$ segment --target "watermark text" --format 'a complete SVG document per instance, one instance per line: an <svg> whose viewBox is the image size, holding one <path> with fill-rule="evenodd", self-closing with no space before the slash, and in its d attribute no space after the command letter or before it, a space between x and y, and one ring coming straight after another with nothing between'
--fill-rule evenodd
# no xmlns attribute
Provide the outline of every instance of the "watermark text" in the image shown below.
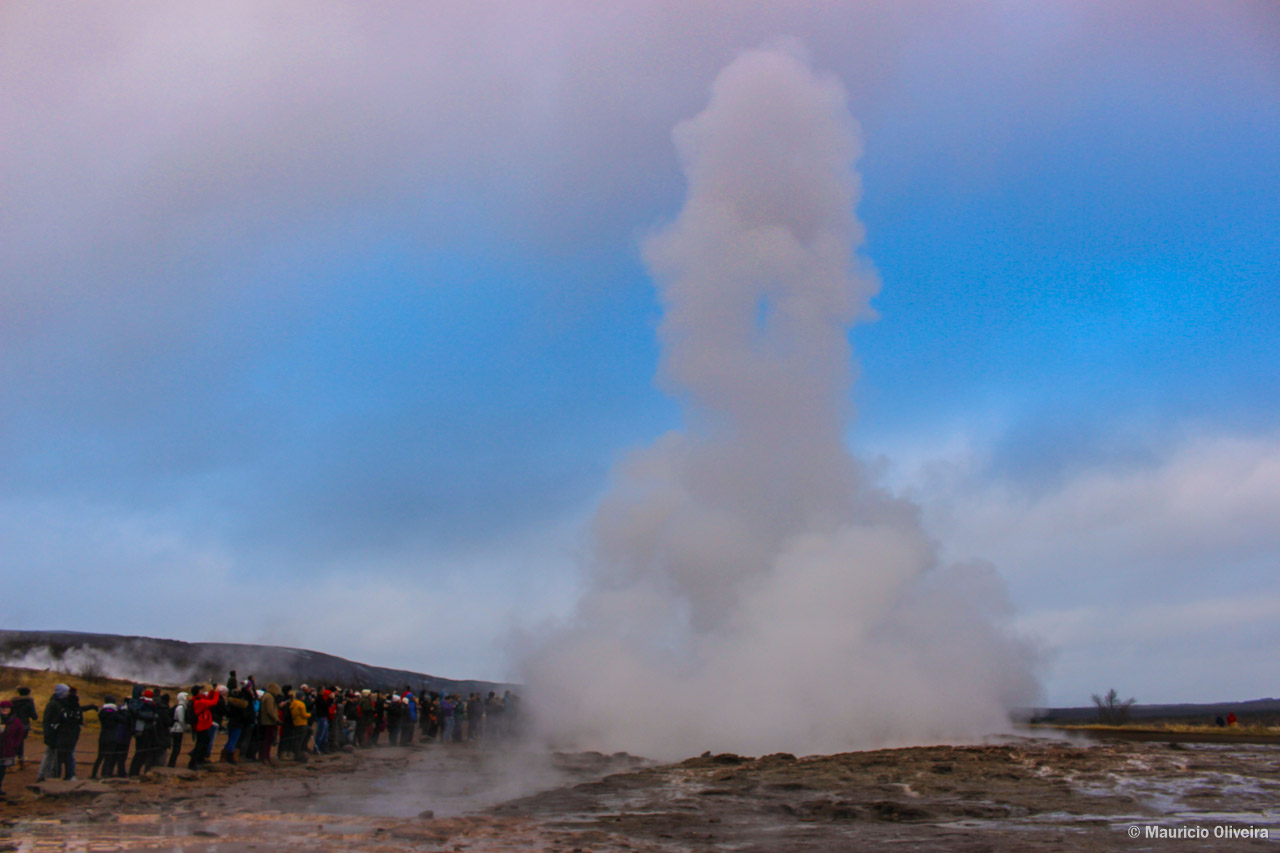
<svg viewBox="0 0 1280 853"><path fill-rule="evenodd" d="M1207 825L1191 824L1168 826L1157 824L1135 824L1128 827L1127 833L1131 839L1183 839L1206 840L1211 839L1222 840L1253 839L1270 840L1269 828L1249 825L1225 824Z"/></svg>

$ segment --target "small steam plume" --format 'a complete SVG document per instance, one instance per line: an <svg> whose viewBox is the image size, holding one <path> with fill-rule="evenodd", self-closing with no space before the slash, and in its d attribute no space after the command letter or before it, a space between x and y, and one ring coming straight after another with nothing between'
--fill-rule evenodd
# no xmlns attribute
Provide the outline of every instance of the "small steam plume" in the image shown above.
<svg viewBox="0 0 1280 853"><path fill-rule="evenodd" d="M1007 727L1007 708L1035 700L1032 651L1005 631L1008 607L1000 580L988 566L941 566L913 505L887 495L871 484L845 446L853 372L848 330L878 290L878 277L854 252L864 233L853 212L860 195L858 133L838 80L818 76L787 46L744 53L718 76L707 108L674 133L689 190L678 219L646 241L645 256L662 298L661 382L685 406L686 426L622 461L596 518L591 584L571 622L528 654L524 674L540 727L557 742L664 757L714 750L815 752L979 737Z"/></svg>

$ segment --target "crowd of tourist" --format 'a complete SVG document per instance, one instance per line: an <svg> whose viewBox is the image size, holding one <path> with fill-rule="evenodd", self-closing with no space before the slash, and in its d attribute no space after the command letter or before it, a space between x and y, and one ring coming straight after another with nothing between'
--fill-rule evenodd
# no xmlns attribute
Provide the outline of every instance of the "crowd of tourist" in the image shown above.
<svg viewBox="0 0 1280 853"><path fill-rule="evenodd" d="M224 684L197 684L172 696L154 686L135 685L129 698L106 695L101 705L82 704L76 688L59 683L40 714L28 688L20 686L14 699L0 701L0 795L7 767L25 765L25 743L38 718L45 749L36 779L77 779L76 749L87 713L96 713L100 726L91 778L140 776L157 766L175 767L185 753L187 768L198 769L213 760L215 739L223 737L216 759L223 762L258 761L275 767L277 760L307 761L307 756L336 750L408 745L416 741L445 743L510 739L518 731L519 701L515 693L442 694L424 690L417 694L407 685L398 690L328 686L257 684L253 676L239 680L233 670Z"/></svg>

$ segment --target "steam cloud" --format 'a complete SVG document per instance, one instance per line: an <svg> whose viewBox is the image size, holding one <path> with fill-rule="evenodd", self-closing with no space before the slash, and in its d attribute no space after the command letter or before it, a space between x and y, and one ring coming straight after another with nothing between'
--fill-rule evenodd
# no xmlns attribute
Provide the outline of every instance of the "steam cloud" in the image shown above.
<svg viewBox="0 0 1280 853"><path fill-rule="evenodd" d="M845 447L853 369L847 331L879 288L875 272L854 254L864 231L852 213L860 195L858 133L838 80L815 75L789 45L745 53L719 74L706 110L676 128L674 136L689 188L678 219L646 241L645 256L663 302L661 381L684 405L687 426L623 460L596 518L591 584L571 622L529 653L524 674L539 725L554 741L673 757L706 750L815 752L978 737L1007 727L1007 709L1037 697L1033 651L1005 630L1008 606L999 577L986 566L940 566L914 506L876 489Z"/></svg>
<svg viewBox="0 0 1280 853"><path fill-rule="evenodd" d="M86 645L61 649L46 645L35 645L15 654L6 649L0 651L0 664L11 667L71 673L83 677L104 677L132 681L139 683L169 685L188 684L198 680L218 682L225 678L226 668L221 662L214 664L206 662L182 662L158 658L153 650L144 643L138 644L125 641L113 649L96 648Z"/></svg>

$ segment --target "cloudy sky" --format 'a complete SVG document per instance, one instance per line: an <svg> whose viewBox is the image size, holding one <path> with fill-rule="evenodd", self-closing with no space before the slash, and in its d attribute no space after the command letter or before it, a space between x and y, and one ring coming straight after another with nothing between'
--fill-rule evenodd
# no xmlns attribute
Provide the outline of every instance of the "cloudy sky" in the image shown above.
<svg viewBox="0 0 1280 853"><path fill-rule="evenodd" d="M6 3L0 6L0 564L2 625L294 645L456 677L507 677L507 630L535 628L566 614L580 591L586 526L622 455L681 425L681 410L656 381L660 308L639 247L678 213L685 189L671 131L705 106L716 74L746 49L794 38L817 72L838 78L861 130L863 253L881 277L875 319L853 328L855 421L846 442L891 489L915 501L948 560L990 560L1007 582L1020 629L1044 645L1046 702L1075 705L1112 686L1143 701L1243 699L1280 694L1280 16L1273 2L1174 3L525 2L500 3Z"/></svg>

